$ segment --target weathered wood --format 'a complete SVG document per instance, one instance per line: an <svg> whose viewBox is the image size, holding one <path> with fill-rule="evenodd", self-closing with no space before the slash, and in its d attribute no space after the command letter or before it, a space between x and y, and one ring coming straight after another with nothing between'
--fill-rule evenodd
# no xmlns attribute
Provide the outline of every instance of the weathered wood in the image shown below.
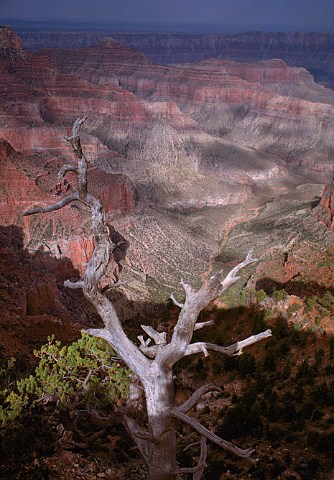
<svg viewBox="0 0 334 480"><path fill-rule="evenodd" d="M272 334L271 330L269 328L265 331L247 338L244 340L236 342L236 343L226 347L218 345L205 342L197 342L193 344L188 345L186 350L184 356L186 356L210 350L219 352L229 356L241 355L244 348L254 344L264 339L269 338Z"/></svg>
<svg viewBox="0 0 334 480"><path fill-rule="evenodd" d="M171 415L176 418L191 426L202 435L225 450L226 450L242 458L248 459L251 463L255 463L258 460L249 458L256 451L252 448L242 449L211 432L199 422L195 419L181 412L177 409L171 409Z"/></svg>
<svg viewBox="0 0 334 480"><path fill-rule="evenodd" d="M207 384L203 386L202 386L195 390L189 399L182 405L177 407L178 411L182 413L186 413L196 405L204 394L211 392L217 392L221 393L222 390L212 384Z"/></svg>

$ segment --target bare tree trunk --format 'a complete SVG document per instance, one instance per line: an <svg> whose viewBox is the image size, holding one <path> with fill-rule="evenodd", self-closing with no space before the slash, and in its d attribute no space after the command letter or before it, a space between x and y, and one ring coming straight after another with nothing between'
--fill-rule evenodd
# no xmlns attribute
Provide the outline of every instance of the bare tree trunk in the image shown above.
<svg viewBox="0 0 334 480"><path fill-rule="evenodd" d="M176 434L173 428L160 436L152 451L152 455L148 461L148 480L176 480L177 474L171 472L176 472L177 468L176 459Z"/></svg>
<svg viewBox="0 0 334 480"><path fill-rule="evenodd" d="M99 290L99 281L106 271L112 251L118 246L111 242L102 206L99 200L88 192L87 174L88 166L80 144L79 130L86 118L76 120L73 127L73 135L66 139L71 142L74 153L78 160L78 165L65 165L58 174L60 181L69 170L78 174L78 190L63 198L55 204L43 207L34 207L22 213L23 216L59 210L74 201L84 203L91 211L92 231L96 241L96 247L88 264L84 278L76 282L65 281L65 286L74 289L81 288L85 296L95 307L104 322L104 328L86 330L90 334L105 339L123 360L132 372L131 398L135 401L134 407L142 418L140 422L131 417L131 404L128 414L124 413L124 421L148 468L148 480L176 480L178 473L191 474L194 480L200 480L205 467L207 453L206 438L241 458L254 462L252 448L242 449L222 439L207 429L197 420L186 414L196 404L204 393L217 390L213 385L205 385L196 390L182 406L176 406L175 401L173 379L173 366L185 356L201 353L207 356L211 350L227 355L241 355L244 348L270 336L270 329L226 347L204 342L191 343L194 330L211 326L213 321L197 323L199 313L216 298L239 280L238 274L240 270L257 261L250 252L246 257L223 278L222 271L218 271L205 281L197 292L189 285L182 282L185 296L184 302L178 302L172 294L171 299L181 310L171 339L168 343L166 332L156 332L150 325L141 325L148 338L139 335L140 346L136 346L126 335L113 305ZM174 424L176 420L186 423L199 433L201 450L198 465L191 468L178 468L177 463L176 432ZM137 405L141 400L141 390L145 398L145 406ZM146 410L147 418L142 414ZM149 345L153 339L154 345Z"/></svg>
<svg viewBox="0 0 334 480"><path fill-rule="evenodd" d="M148 476L149 480L171 480L177 477L170 472L175 472L177 468L176 459L176 434L174 425L174 421L170 413L171 408L174 406L174 388L172 376L172 371L166 372L156 369L151 378L144 384L149 430L152 434L155 440L151 451L151 455L148 461Z"/></svg>

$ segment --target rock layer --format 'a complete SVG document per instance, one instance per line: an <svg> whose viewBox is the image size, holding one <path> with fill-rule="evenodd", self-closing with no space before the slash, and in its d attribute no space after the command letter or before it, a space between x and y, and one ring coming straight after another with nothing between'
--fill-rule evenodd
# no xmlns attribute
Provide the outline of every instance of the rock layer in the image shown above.
<svg viewBox="0 0 334 480"><path fill-rule="evenodd" d="M313 212L313 216L328 227L330 230L334 231L334 179L331 183L326 185L318 206Z"/></svg>
<svg viewBox="0 0 334 480"><path fill-rule="evenodd" d="M252 64L244 64L223 60L208 60L197 63L169 66L152 65L146 59L143 64L138 61L129 64L125 63L127 48L123 47L125 53L121 62L120 45L114 50L114 41L110 44L105 40L98 45L81 50L79 56L76 51L48 50L48 54L64 74L74 74L95 83L107 82L111 85L117 83L145 101L155 102L152 105L160 105L167 101L178 107L180 111L194 122L194 126L221 138L229 143L276 156L298 171L325 179L327 175L334 173L330 155L333 147L334 111L334 92L316 84L311 76L304 68L290 67L280 60L263 61ZM182 127L189 131L189 122Z"/></svg>
<svg viewBox="0 0 334 480"><path fill-rule="evenodd" d="M106 35L112 36L126 45L143 52L153 61L160 64L194 62L206 59L211 57L236 60L241 62L258 61L266 59L277 58L284 60L288 65L305 67L315 75L317 80L334 88L334 33L304 33L300 32L276 33L253 32L233 34L212 34L204 35L165 33L123 33L107 32L92 33L23 32L21 36L26 47L33 50L44 48L83 48L97 43Z"/></svg>
<svg viewBox="0 0 334 480"><path fill-rule="evenodd" d="M44 164L44 159L40 157L23 155L16 152L7 141L0 139L0 158L1 224L8 227L18 221L19 213L29 208L33 205L42 205L55 203L59 198L50 193L57 182L55 168ZM90 236L89 228L85 227L87 219L86 215L75 208L68 207L55 215L47 214L25 218L23 222L25 239L25 244L31 252L41 249L46 252L52 253L57 259L68 258L72 263L74 268L81 272L89 259L93 249L93 241ZM137 193L129 178L122 175L115 175L103 173L93 167L89 173L91 191L100 196L106 212L112 214L124 214L132 212L136 209L137 199ZM72 187L67 183L65 189L70 191ZM60 266L63 270L66 263L60 262Z"/></svg>

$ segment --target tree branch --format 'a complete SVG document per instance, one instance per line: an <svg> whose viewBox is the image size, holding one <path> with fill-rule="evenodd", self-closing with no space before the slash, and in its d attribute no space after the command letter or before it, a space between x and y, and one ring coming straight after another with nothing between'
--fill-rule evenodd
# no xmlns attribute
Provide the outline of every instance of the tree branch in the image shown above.
<svg viewBox="0 0 334 480"><path fill-rule="evenodd" d="M66 174L66 173L70 172L74 172L74 173L78 174L78 167L70 164L66 164L59 170L58 175L58 179L62 179Z"/></svg>
<svg viewBox="0 0 334 480"><path fill-rule="evenodd" d="M182 474L190 474L195 473L199 471L203 471L203 470L206 466L206 464L202 465L203 464L199 464L195 467L178 468L171 473L175 475Z"/></svg>
<svg viewBox="0 0 334 480"><path fill-rule="evenodd" d="M255 450L251 448L246 449L242 449L227 441L218 436L207 429L199 422L195 419L188 416L181 412L177 409L174 408L170 410L171 415L176 418L191 426L203 436L205 437L222 448L240 457L248 460L254 463L258 460L251 459L250 457Z"/></svg>
<svg viewBox="0 0 334 480"><path fill-rule="evenodd" d="M183 308L184 304L177 301L174 295L174 294L173 292L170 296L171 300L173 301L174 305L179 307L182 308Z"/></svg>
<svg viewBox="0 0 334 480"><path fill-rule="evenodd" d="M258 260L257 258L253 257L253 250L250 250L247 255L244 261L240 263L230 271L221 283L222 288L221 289L220 294L222 294L240 279L240 277L236 275L239 271L248 266L252 264L257 262ZM222 269L221 272L219 273L222 273Z"/></svg>
<svg viewBox="0 0 334 480"><path fill-rule="evenodd" d="M58 210L64 207L70 203L74 201L79 200L79 196L78 192L73 192L73 193L66 197L65 197L58 202L54 204L48 206L40 207L35 207L25 211L21 212L21 216L27 216L36 214L41 213L47 213Z"/></svg>
<svg viewBox="0 0 334 480"><path fill-rule="evenodd" d="M71 289L82 289L84 286L84 281L82 280L80 280L76 282L72 282L69 280L65 280L64 282L64 286Z"/></svg>
<svg viewBox="0 0 334 480"><path fill-rule="evenodd" d="M154 359L156 356L159 350L159 346L158 345L154 345L150 346L149 345L151 342L151 338L150 338L146 340L145 341L143 336L138 336L137 338L139 339L140 343L139 349L142 352L149 358Z"/></svg>
<svg viewBox="0 0 334 480"><path fill-rule="evenodd" d="M221 389L217 387L212 384L207 384L203 386L202 386L195 390L191 396L185 403L180 406L176 407L176 409L180 412L185 414L186 413L198 403L201 397L205 394L209 392L220 392L221 394Z"/></svg>
<svg viewBox="0 0 334 480"><path fill-rule="evenodd" d="M202 435L201 440L201 441L196 443L200 443L201 449L200 457L198 463L196 467L188 468L179 468L172 472L174 474L194 474L193 476L193 480L201 480L203 472L206 466L207 449L206 438Z"/></svg>
<svg viewBox="0 0 334 480"><path fill-rule="evenodd" d="M143 439L140 433L144 433L143 432L138 423L133 419L123 414L123 419L126 427L130 435L134 441L142 456L147 464L148 464L151 457L152 451L152 445L151 438L149 438L149 433L147 438Z"/></svg>
<svg viewBox="0 0 334 480"><path fill-rule="evenodd" d="M84 442L77 442L72 440L71 443L74 447L80 448L83 449L87 449L91 446L93 442L105 435L105 434L107 430L106 428L96 432L95 432L88 437L86 439Z"/></svg>
<svg viewBox="0 0 334 480"><path fill-rule="evenodd" d="M65 286L72 289L82 288L85 297L93 304L100 315L105 325L105 329L88 329L87 332L105 339L135 374L143 378L149 375L150 369L150 362L140 350L129 340L124 331L115 309L111 302L98 291L98 285L99 281L106 271L110 258L111 253L116 246L110 239L109 232L105 219L105 214L99 199L87 192L87 160L82 150L79 134L80 129L87 117L76 119L73 126L72 135L66 139L71 142L74 153L78 160L77 170L78 174L78 191L72 193L55 204L44 207L36 207L23 212L23 216L31 215L39 213L50 212L60 209L71 202L77 200L90 207L92 227L92 232L95 238L95 248L86 268L85 277L77 282L65 281ZM60 175L73 168L65 165L60 171Z"/></svg>
<svg viewBox="0 0 334 480"><path fill-rule="evenodd" d="M113 284L109 284L102 288L101 291L103 293L108 290L113 288L117 288L121 286L127 285L127 284L132 282L135 279L131 278L126 280L121 281L121 280L116 282Z"/></svg>
<svg viewBox="0 0 334 480"><path fill-rule="evenodd" d="M181 309L172 337L171 342L161 349L154 360L160 364L162 368L170 368L184 356L190 343L199 313L213 301L216 297L229 288L240 279L236 275L240 270L257 261L252 255L250 251L244 260L231 270L224 280L221 279L222 274L222 270L215 273L204 283L197 292L188 284L181 282L186 295L185 301ZM201 349L206 354L206 345L202 343Z"/></svg>
<svg viewBox="0 0 334 480"><path fill-rule="evenodd" d="M201 480L205 466L206 466L207 450L206 438L202 435L200 444L201 446L201 451L198 466L200 465L202 467L193 475L193 480Z"/></svg>
<svg viewBox="0 0 334 480"><path fill-rule="evenodd" d="M154 341L156 345L165 345L167 342L167 333L165 332L157 332L153 327L149 326L141 325L141 327L149 337L151 337Z"/></svg>
<svg viewBox="0 0 334 480"><path fill-rule="evenodd" d="M211 350L219 352L224 354L228 356L240 355L244 352L242 350L246 347L256 343L264 339L269 338L272 334L271 330L269 328L265 331L247 338L244 340L236 342L236 343L226 347L214 344L203 342L199 342L192 344L188 345L184 356L192 355L193 354L203 352L203 351L207 353L207 350Z"/></svg>
<svg viewBox="0 0 334 480"><path fill-rule="evenodd" d="M214 320L209 320L209 321L197 323L195 324L194 331L197 330L213 325L215 323Z"/></svg>

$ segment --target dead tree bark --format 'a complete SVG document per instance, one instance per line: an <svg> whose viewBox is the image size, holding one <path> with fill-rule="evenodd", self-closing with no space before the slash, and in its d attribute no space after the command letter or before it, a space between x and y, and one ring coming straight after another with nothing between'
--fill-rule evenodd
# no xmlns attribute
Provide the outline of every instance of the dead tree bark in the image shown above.
<svg viewBox="0 0 334 480"><path fill-rule="evenodd" d="M211 385L206 385L195 391L185 405L177 406L175 402L173 380L173 366L185 356L200 353L207 356L210 349L228 355L240 355L244 348L270 336L272 331L268 330L226 347L203 342L191 343L194 330L211 325L213 321L197 323L200 312L218 296L227 290L239 280L238 272L257 261L251 253L224 277L222 271L215 272L197 291L182 281L185 298L182 303L171 297L175 304L181 308L170 342L167 341L167 334L155 331L151 326L141 326L149 339L139 336L140 346L136 346L126 335L113 305L99 290L99 281L106 271L112 251L117 247L110 239L101 202L87 191L87 160L82 150L79 135L80 128L87 117L75 120L72 136L65 138L72 143L73 151L78 161L77 166L66 165L59 171L59 182L69 170L78 174L78 189L51 206L32 208L22 213L23 216L55 211L73 202L80 202L89 207L91 212L92 232L95 238L96 245L83 279L77 282L66 281L65 285L71 289L81 288L86 298L95 306L104 323L104 329L87 329L87 333L105 339L123 360L132 372L132 392L138 392L135 396L139 402L141 390L145 399L147 418L145 429L134 419L124 413L124 421L128 430L147 465L149 480L174 480L179 473L187 473L193 475L193 479L199 480L205 467L207 453L206 438L230 452L242 458L254 461L252 448L242 449L222 439L208 430L195 419L186 413L195 406L203 394L216 389ZM176 442L175 419L190 425L201 437L201 451L198 465L192 468L179 468L176 459Z"/></svg>

